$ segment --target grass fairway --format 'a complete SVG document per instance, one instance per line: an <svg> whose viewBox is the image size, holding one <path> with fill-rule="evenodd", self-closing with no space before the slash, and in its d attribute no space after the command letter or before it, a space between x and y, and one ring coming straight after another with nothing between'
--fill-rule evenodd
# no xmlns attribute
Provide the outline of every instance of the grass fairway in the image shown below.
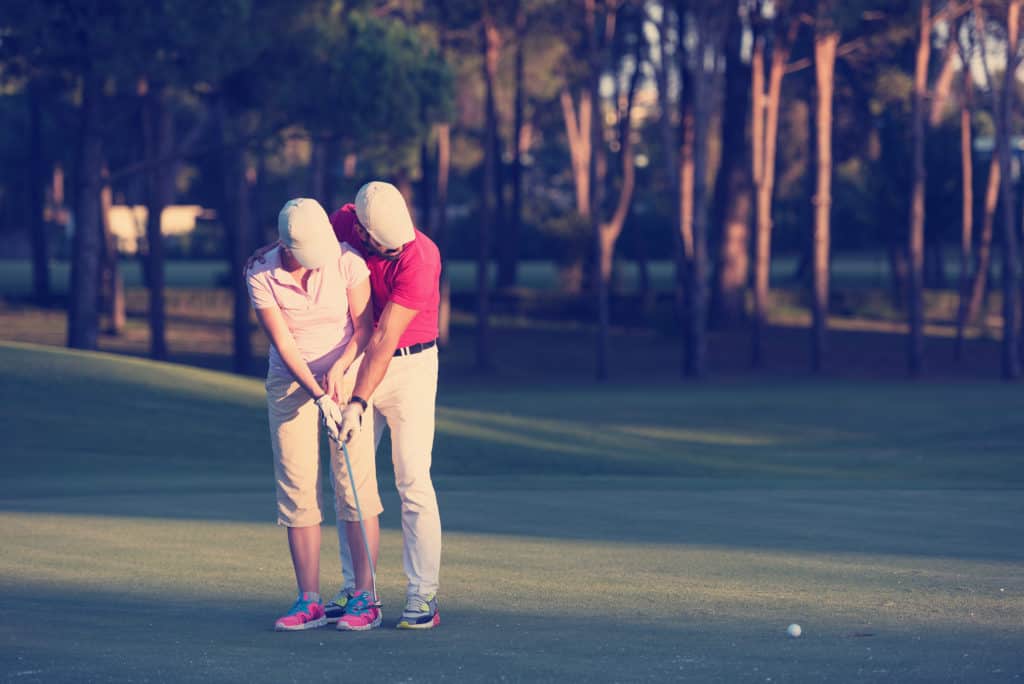
<svg viewBox="0 0 1024 684"><path fill-rule="evenodd" d="M98 354L0 342L0 459L0 680L9 682L364 681L900 681L1020 681L1024 676L1024 457L1021 388L1003 384L737 383L691 387L512 382L503 385L453 376L442 381L434 468L445 530L441 628L424 634L393 631L404 592L396 494L389 478L382 478L385 506L380 582L387 628L366 634L341 634L328 629L277 635L270 626L292 597L294 585L283 532L273 524L273 486L261 382L257 380ZM326 594L337 588L336 540L326 531L322 581ZM784 628L793 621L803 625L803 638L787 639Z"/></svg>

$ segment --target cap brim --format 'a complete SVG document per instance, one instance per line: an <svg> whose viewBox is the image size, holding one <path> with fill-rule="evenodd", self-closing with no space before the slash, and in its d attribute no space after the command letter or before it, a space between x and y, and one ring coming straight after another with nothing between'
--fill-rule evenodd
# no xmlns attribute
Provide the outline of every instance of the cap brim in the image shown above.
<svg viewBox="0 0 1024 684"><path fill-rule="evenodd" d="M330 240L321 243L317 245L302 249L292 249L290 250L295 259L305 268L313 270L323 267L339 256L340 252L340 248L339 244L332 235Z"/></svg>

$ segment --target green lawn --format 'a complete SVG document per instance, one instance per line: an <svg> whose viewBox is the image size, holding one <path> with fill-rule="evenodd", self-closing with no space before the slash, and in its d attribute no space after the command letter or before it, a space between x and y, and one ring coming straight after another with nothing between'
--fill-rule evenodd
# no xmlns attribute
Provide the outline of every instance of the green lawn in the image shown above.
<svg viewBox="0 0 1024 684"><path fill-rule="evenodd" d="M434 467L445 529L441 629L418 635L385 629L359 636L324 630L276 635L269 628L295 590L283 534L274 524L272 477L261 381L166 364L36 346L0 343L0 428L4 434L0 494L0 680L18 682L91 681L335 681L353 678L387 681L1012 681L1024 676L1024 547L1019 542L1024 513L1020 388L994 383L730 383L685 387L541 381L498 383L450 374L441 385ZM387 477L380 579L387 627L393 626L403 591L397 497ZM322 574L325 593L337 585L336 541L327 533ZM806 636L788 640L785 627L800 622Z"/></svg>

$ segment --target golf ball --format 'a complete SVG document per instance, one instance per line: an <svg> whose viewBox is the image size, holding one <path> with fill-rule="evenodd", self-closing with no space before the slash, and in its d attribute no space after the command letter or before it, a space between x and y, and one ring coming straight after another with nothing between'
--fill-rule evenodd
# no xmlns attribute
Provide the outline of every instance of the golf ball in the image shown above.
<svg viewBox="0 0 1024 684"><path fill-rule="evenodd" d="M801 636L802 630L800 625L795 623L789 625L787 629L787 634L793 638L797 638Z"/></svg>

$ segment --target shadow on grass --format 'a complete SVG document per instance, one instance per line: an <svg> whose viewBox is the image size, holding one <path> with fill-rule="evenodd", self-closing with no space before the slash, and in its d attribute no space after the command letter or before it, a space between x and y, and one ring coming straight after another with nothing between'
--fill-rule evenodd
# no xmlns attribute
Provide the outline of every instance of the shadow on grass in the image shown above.
<svg viewBox="0 0 1024 684"><path fill-rule="evenodd" d="M715 482L667 481L663 489L652 489L641 479L607 478L588 483L567 483L563 489L549 480L534 488L529 478L519 481L523 488L492 488L475 478L442 478L437 482L444 532L624 544L674 545L750 551L832 554L876 554L1024 563L1024 547L1015 543L1024 514L1024 500L1016 490L874 490L841 488L732 488ZM0 499L0 511L15 513L102 516L153 519L265 523L270 530L276 516L271 486L219 490L213 485L198 490ZM385 510L380 519L383 529L401 530L400 503L392 482L384 478L380 483ZM324 492L325 525L333 525L332 497Z"/></svg>
<svg viewBox="0 0 1024 684"><path fill-rule="evenodd" d="M649 620L640 609L633 615L563 613L531 606L529 595L523 597L522 610L501 612L471 603L442 604L442 627L427 633L393 631L395 608L386 607L385 629L363 634L341 634L330 628L280 635L269 628L285 602L230 596L221 601L185 595L142 597L113 592L63 591L59 586L31 590L0 588L0 678L8 682L189 682L230 681L262 682L377 681L589 681L596 682L631 681L989 681L1019 675L1022 663L1012 635L970 625L953 631L922 623L863 626L836 617L805 625L805 637L787 640L778 619L767 615L752 616L681 613L673 620Z"/></svg>

